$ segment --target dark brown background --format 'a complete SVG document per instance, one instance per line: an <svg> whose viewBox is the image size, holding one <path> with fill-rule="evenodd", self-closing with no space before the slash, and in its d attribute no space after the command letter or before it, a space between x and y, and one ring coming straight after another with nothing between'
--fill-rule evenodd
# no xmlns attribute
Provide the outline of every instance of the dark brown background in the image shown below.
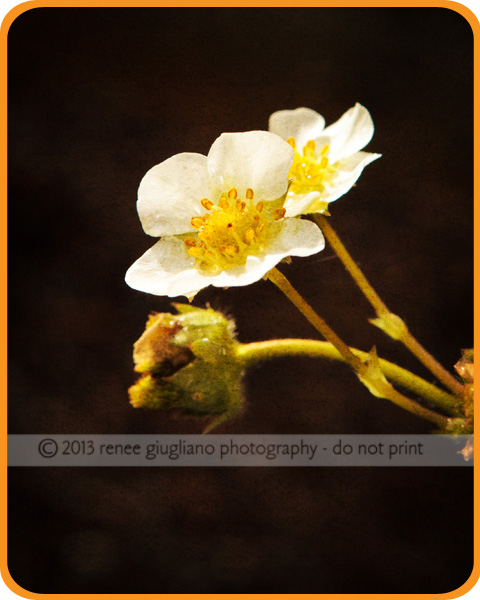
<svg viewBox="0 0 480 600"><path fill-rule="evenodd" d="M306 106L320 111L331 124L358 100L371 111L377 132L367 149L384 155L366 169L355 188L332 206L332 222L388 305L406 320L411 329L442 363L451 368L463 348L472 346L472 31L462 16L445 9L330 8L290 9L39 9L23 13L9 31L10 339L10 432L20 433L199 433L200 424L130 407L126 389L135 381L130 350L151 310L168 311L170 300L135 292L122 281L127 267L155 242L143 233L135 208L137 184L149 168L179 151L206 152L221 132L265 129L271 111ZM472 566L472 490L470 469L377 469L373 468L261 469L31 469L12 469L10 481L10 571L16 582L34 592L388 593L448 592L467 580ZM249 406L243 415L221 427L220 433L428 433L432 426L369 394L344 366L311 359L285 359L253 369L244 380ZM380 354L431 378L407 352L366 322L373 312L329 250L282 268L293 283L348 343L368 350L375 343ZM269 282L242 288L204 290L194 301L201 307L207 302L235 316L241 342L281 337L315 337L315 331Z"/></svg>

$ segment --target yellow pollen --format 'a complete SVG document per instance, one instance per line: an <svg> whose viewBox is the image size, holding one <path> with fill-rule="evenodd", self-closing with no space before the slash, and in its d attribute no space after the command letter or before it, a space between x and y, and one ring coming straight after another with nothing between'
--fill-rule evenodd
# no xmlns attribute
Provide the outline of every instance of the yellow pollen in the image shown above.
<svg viewBox="0 0 480 600"><path fill-rule="evenodd" d="M295 151L296 145L295 141L293 137L288 137L286 141Z"/></svg>
<svg viewBox="0 0 480 600"><path fill-rule="evenodd" d="M248 256L262 254L268 245L270 237L278 233L278 228L272 224L283 218L286 212L284 208L271 209L261 200L254 203L254 191L250 188L246 189L244 198L238 198L237 188L230 188L227 194L222 195L216 205L205 197L200 202L203 208L210 211L207 215L191 217L191 226L199 231L195 237L187 237L184 242L188 249L189 255L195 258L195 267L201 272L214 276L228 269L245 265Z"/></svg>
<svg viewBox="0 0 480 600"><path fill-rule="evenodd" d="M190 222L191 226L194 228L198 229L202 226L204 222L202 218L203 217L193 217Z"/></svg>
<svg viewBox="0 0 480 600"><path fill-rule="evenodd" d="M333 183L338 174L337 163L331 163L327 157L330 147L327 143L321 149L319 153L316 149L316 144L314 140L308 140L301 153L295 148L295 143L291 144L294 149L294 160L289 172L289 177L292 181L289 188L288 196L294 196L297 194L303 194L314 191L323 192Z"/></svg>
<svg viewBox="0 0 480 600"><path fill-rule="evenodd" d="M213 208L214 204L209 199L205 198L201 200L202 207L203 206L206 210L210 210Z"/></svg>
<svg viewBox="0 0 480 600"><path fill-rule="evenodd" d="M188 249L188 254L196 258L200 257L203 253L203 249L199 247L192 247Z"/></svg>

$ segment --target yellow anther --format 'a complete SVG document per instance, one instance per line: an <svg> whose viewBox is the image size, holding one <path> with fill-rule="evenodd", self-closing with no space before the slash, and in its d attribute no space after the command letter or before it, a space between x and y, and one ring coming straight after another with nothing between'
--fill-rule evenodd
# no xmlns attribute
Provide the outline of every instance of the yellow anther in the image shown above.
<svg viewBox="0 0 480 600"><path fill-rule="evenodd" d="M292 137L288 137L286 141L294 150L296 147L295 139Z"/></svg>
<svg viewBox="0 0 480 600"><path fill-rule="evenodd" d="M255 237L256 235L254 229L250 228L245 233L245 238L247 242L251 242Z"/></svg>
<svg viewBox="0 0 480 600"><path fill-rule="evenodd" d="M213 275L235 267L245 265L248 257L263 252L269 238L270 224L281 219L285 216L285 209L279 208L273 211L269 202L254 200L255 195L252 188L243 188L239 197L237 188L231 187L213 201L203 197L200 202L205 211L203 215L196 215L191 218L191 225L196 231L186 235L183 239L188 254L195 258L195 267L201 271Z"/></svg>
<svg viewBox="0 0 480 600"><path fill-rule="evenodd" d="M306 144L303 149L303 152L304 156L309 157L313 157L315 152L316 145L314 141L313 140L309 140Z"/></svg>
<svg viewBox="0 0 480 600"><path fill-rule="evenodd" d="M198 229L202 226L204 222L202 217L193 217L190 222L191 226L194 228Z"/></svg>
<svg viewBox="0 0 480 600"><path fill-rule="evenodd" d="M206 198L203 198L201 201L202 206L207 210L211 210L214 205L213 202Z"/></svg>
<svg viewBox="0 0 480 600"><path fill-rule="evenodd" d="M317 143L313 140L309 140L303 148L303 154L295 150L294 160L289 172L289 188L288 195L302 194L314 191L323 192L327 186L331 184L338 175L338 171L336 167L328 157L330 150L329 144L323 144L317 148Z"/></svg>

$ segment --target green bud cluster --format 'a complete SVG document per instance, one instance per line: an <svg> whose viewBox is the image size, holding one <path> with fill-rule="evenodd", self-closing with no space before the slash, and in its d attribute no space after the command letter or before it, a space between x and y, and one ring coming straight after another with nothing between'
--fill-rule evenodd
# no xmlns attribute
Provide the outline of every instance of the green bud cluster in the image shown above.
<svg viewBox="0 0 480 600"><path fill-rule="evenodd" d="M237 355L234 322L210 308L202 309L182 304L174 304L179 314L159 313L150 316L143 334L134 345L133 357L136 371L143 375L129 390L130 401L133 406L174 412L180 415L213 418L206 431L211 429L240 411L243 405L243 396L241 382L243 367Z"/></svg>

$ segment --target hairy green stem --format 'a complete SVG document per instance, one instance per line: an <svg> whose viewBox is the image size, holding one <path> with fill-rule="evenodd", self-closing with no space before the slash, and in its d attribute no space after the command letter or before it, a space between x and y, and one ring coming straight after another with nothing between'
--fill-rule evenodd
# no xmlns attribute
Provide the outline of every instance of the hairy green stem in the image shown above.
<svg viewBox="0 0 480 600"><path fill-rule="evenodd" d="M237 355L247 366L261 360L289 356L306 356L324 358L347 362L337 349L329 342L300 339L279 339L238 345ZM388 379L404 388L409 390L439 407L452 416L460 416L461 414L458 409L458 399L450 394L440 389L407 370L395 364L383 359L379 359L379 365L382 371ZM410 407L406 406L404 398L400 401L390 398L395 403L412 412L436 422L444 428L448 419L430 411L412 400L407 399ZM349 348L350 352L363 362L369 358L369 354L354 348Z"/></svg>
<svg viewBox="0 0 480 600"><path fill-rule="evenodd" d="M363 375L366 371L366 367L360 359L352 353L350 349L295 289L288 280L277 268L274 268L268 273L268 277L300 311L322 336L334 346L342 357L359 375Z"/></svg>

